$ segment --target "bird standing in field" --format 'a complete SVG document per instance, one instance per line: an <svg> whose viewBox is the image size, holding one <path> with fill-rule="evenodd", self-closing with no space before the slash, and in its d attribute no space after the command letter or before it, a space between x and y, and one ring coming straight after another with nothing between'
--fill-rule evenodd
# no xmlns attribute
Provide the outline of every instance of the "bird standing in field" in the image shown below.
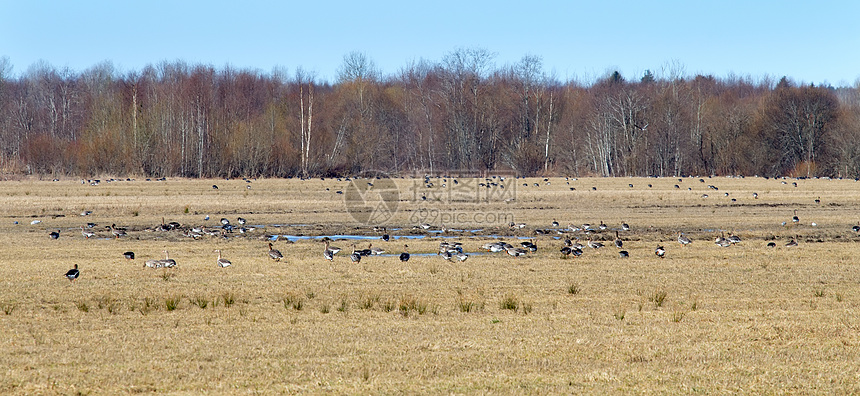
<svg viewBox="0 0 860 396"><path fill-rule="evenodd" d="M272 259L279 262L282 257L283 259L283 256L279 250L273 248L273 245L274 244L270 243L268 244L269 248L268 254L271 259Z"/></svg>
<svg viewBox="0 0 860 396"><path fill-rule="evenodd" d="M110 227L111 230L116 239L118 239L127 235L126 231L124 229L116 227L113 223Z"/></svg>
<svg viewBox="0 0 860 396"><path fill-rule="evenodd" d="M361 260L362 255L356 251L355 246L355 244L352 245L353 249L353 250L350 256L351 261L355 263L359 263Z"/></svg>
<svg viewBox="0 0 860 396"><path fill-rule="evenodd" d="M338 247L330 246L330 242L327 238L325 241L325 250L327 250L331 251L332 255L335 255L341 251L342 249Z"/></svg>
<svg viewBox="0 0 860 396"><path fill-rule="evenodd" d="M53 239L58 239L59 237L59 231L53 231L48 235Z"/></svg>
<svg viewBox="0 0 860 396"><path fill-rule="evenodd" d="M792 222L796 224L797 223L799 222L799 217L797 215L797 210L794 210L794 216L792 218Z"/></svg>
<svg viewBox="0 0 860 396"><path fill-rule="evenodd" d="M616 234L616 238L614 242L616 247L619 249L622 249L623 247L623 241L620 239L618 231L616 231L615 234Z"/></svg>
<svg viewBox="0 0 860 396"><path fill-rule="evenodd" d="M87 239L88 239L91 237L95 236L95 233L86 229L85 228L84 226L80 226L82 235Z"/></svg>
<svg viewBox="0 0 860 396"><path fill-rule="evenodd" d="M128 259L129 260L134 260L135 256L135 253L131 251L128 251L123 253L124 258Z"/></svg>
<svg viewBox="0 0 860 396"><path fill-rule="evenodd" d="M665 255L665 250L663 246L658 246L655 250L655 255L662 259Z"/></svg>
<svg viewBox="0 0 860 396"><path fill-rule="evenodd" d="M685 246L686 246L692 243L692 241L682 233L679 233L678 236L678 242Z"/></svg>
<svg viewBox="0 0 860 396"><path fill-rule="evenodd" d="M77 264L75 264L73 269L70 269L70 270L66 272L64 276L68 278L71 281L69 282L73 281L79 277L80 273L79 269Z"/></svg>
<svg viewBox="0 0 860 396"><path fill-rule="evenodd" d="M599 249L605 246L603 244L599 242L595 242L589 238L589 241L588 239L587 244L590 248L595 249Z"/></svg>
<svg viewBox="0 0 860 396"><path fill-rule="evenodd" d="M335 252L329 248L329 240L325 240L327 241L324 241L325 245L323 253L325 259L329 261L333 261L333 259Z"/></svg>
<svg viewBox="0 0 860 396"><path fill-rule="evenodd" d="M221 251L220 249L214 251L218 253L218 257L216 261L217 265L222 268L228 267L232 265L232 264L229 260L222 258Z"/></svg>
<svg viewBox="0 0 860 396"><path fill-rule="evenodd" d="M410 259L410 255L408 252L408 245L406 244L404 244L404 252L401 253L399 257L399 258L401 262L406 262Z"/></svg>

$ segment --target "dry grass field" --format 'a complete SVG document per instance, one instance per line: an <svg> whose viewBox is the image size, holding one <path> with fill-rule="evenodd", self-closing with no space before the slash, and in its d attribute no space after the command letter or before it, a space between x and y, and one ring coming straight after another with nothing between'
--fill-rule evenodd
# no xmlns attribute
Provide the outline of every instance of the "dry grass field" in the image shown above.
<svg viewBox="0 0 860 396"><path fill-rule="evenodd" d="M267 235L360 235L377 238L384 233L354 220L344 199L351 187L369 180L230 180L104 181L95 187L78 181L0 181L0 394L135 394L139 393L280 394L490 394L723 393L860 394L860 237L851 228L860 221L860 182L849 180L779 180L758 178L548 179L509 180L505 198L478 203L446 199L453 180L396 180L399 197L386 233L412 239L333 240L344 251L326 262L319 239L275 240L285 259L269 260ZM182 234L196 225L216 228L222 216L235 224L239 216L258 229L193 239ZM517 245L525 237L533 238L539 249L522 257L480 251L482 244L500 239ZM567 258L559 252L565 238L590 237L603 241L607 247ZM436 253L441 241L460 241L470 257L464 262L442 260ZM370 242L392 254L349 261L352 242L365 249ZM561 226L606 223L606 231L558 233L551 223L555 218ZM179 264L171 269L144 268L145 260L163 258L163 249ZM612 242L623 221L632 229L619 232L630 257L622 259ZM713 239L731 232L743 239L739 244L720 248ZM181 223L183 230L154 231L162 220ZM105 227L113 224L128 228L128 235L117 239ZM215 248L234 264L226 269L217 267ZM72 283L62 275L77 263L81 277ZM79 226L94 222L95 237L84 239ZM406 264L397 259L405 242L413 256ZM694 241L685 248L676 241L682 231ZM659 244L668 250L663 260L653 254ZM412 228L422 221L433 225L430 230ZM134 261L123 259L125 250L137 253ZM526 223L512 231L507 222ZM797 236L797 247L784 246Z"/></svg>

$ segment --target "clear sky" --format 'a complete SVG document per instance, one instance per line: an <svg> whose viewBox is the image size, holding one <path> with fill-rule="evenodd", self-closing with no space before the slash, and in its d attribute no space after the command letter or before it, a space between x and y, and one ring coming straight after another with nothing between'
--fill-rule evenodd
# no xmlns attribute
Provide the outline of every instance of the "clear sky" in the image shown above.
<svg viewBox="0 0 860 396"><path fill-rule="evenodd" d="M8 57L16 76L41 59L56 67L82 71L108 60L121 72L139 70L148 64L179 60L192 64L207 64L219 69L226 65L268 73L276 67L292 70L298 67L315 72L320 79L334 81L345 54L354 51L364 52L384 74L394 74L411 62L423 59L436 63L455 48L483 48L495 53L494 66L514 64L525 55L541 56L545 72L562 81L573 80L588 83L616 69L627 79L639 79L646 69L664 77L671 70L681 70L683 75L710 74L720 78L735 76L758 78L787 76L798 82L852 86L860 81L860 1L733 0L635 1L479 1L457 0L417 1L298 1L86 0L0 0L0 56Z"/></svg>

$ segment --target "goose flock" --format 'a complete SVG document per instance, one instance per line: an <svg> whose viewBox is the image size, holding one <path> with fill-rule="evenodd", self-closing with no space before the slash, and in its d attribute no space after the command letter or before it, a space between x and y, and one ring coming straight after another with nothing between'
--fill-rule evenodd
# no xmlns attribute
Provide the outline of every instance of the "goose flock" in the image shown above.
<svg viewBox="0 0 860 396"><path fill-rule="evenodd" d="M547 228L534 229L536 237L559 235L540 243L549 245L558 240L556 247L563 257L581 257L588 251L597 253L609 246L615 245L618 257L624 259L638 254L635 246L637 239L632 239L634 247L625 246L625 239L631 231L630 225L625 221L610 225L603 221L575 225L569 222L566 228L560 225L560 217L553 217ZM501 240L485 243L473 253L464 249L463 243L447 240L440 242L436 255L445 260L460 262L466 261L471 254L502 253L514 258L523 258L538 251L537 241L533 238L510 243ZM184 226L176 222L166 222L164 218L156 226L142 230L138 228L130 231L180 232L182 236L197 239L205 237L217 237L228 238L235 235L254 232L255 227L249 225L245 218L239 217L232 219L214 217L218 221L216 226ZM409 246L404 244L400 252L386 244L399 237L388 233L384 227L373 227L374 231L384 247L369 242L366 247L353 244L348 260L356 263L373 256L393 256L405 263L415 256L409 252ZM742 238L729 230L704 231L700 230L666 231L671 236L677 235L676 241L684 248L690 248L695 243L691 236L695 236L696 245L712 239L716 246L724 248L742 244ZM83 239L89 239L108 232L112 239L120 239L129 237L129 229L115 224L97 229L93 223L79 226ZM267 256L275 262L279 262L286 256L271 243L278 240L277 235L260 235L260 239L268 240ZM170 258L168 251L164 250L164 259L145 260L144 267L155 268L173 268L177 266L176 260ZM507 227L511 232L510 238L530 238L521 236L531 231L529 224L522 222L510 222ZM336 261L342 249L331 245L332 241L325 237L322 258L330 262ZM456 232L441 224L437 226L424 222L413 226L414 230L443 233ZM715 185L706 185L715 199L742 196L739 192L725 192ZM801 225L800 214L794 208L781 224L786 227ZM666 240L662 238L653 250L656 257L667 258ZM222 251L217 249L216 265L221 268L229 267L233 264L222 256ZM796 247L800 238L798 234L786 242L784 247ZM523 184L523 187L536 188L550 184L549 179L544 179L545 183ZM49 233L51 239L68 238L67 234L62 234L57 230ZM459 184L456 179L445 180L441 183L442 187ZM122 256L129 260L135 260L135 252L127 251ZM860 233L860 223L852 227L853 232ZM759 199L759 193L751 192L751 199ZM424 179L429 188L434 186L428 177ZM814 197L814 203L820 205L821 197ZM767 247L776 247L777 243L768 241ZM80 216L91 215L92 211L83 211ZM67 276L72 281L80 275L79 271L72 277ZM489 187L491 183L485 183L480 185ZM680 184L675 184L675 189L680 189ZM708 194L702 194L702 198L708 198ZM505 236L493 236L499 240ZM817 226L813 221L807 225ZM38 219L30 224L39 224ZM705 179L699 179L700 183L705 183ZM596 185L590 190L597 191ZM736 198L731 198L731 202L736 202ZM797 188L796 182L790 184ZM214 184L212 189L219 189ZM632 182L629 187L634 188ZM393 250L392 254L385 254Z"/></svg>

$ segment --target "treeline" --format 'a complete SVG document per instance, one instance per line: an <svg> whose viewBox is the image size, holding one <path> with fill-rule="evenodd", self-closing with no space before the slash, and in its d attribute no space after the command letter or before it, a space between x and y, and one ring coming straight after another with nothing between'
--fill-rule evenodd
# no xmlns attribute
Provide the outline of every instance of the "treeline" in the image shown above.
<svg viewBox="0 0 860 396"><path fill-rule="evenodd" d="M480 49L457 49L437 63L422 61L405 66L397 74L383 76L365 54L346 54L336 82L319 81L314 74L304 70L267 72L167 62L120 74L107 62L79 72L40 63L14 78L7 58L0 58L0 171L8 174L218 177L259 176L277 177L350 175L377 169L392 173L470 171L512 171L521 175L618 176L744 175L860 177L860 87L801 86L786 78L777 81L736 78L718 79L708 75L685 76L678 72L657 76L650 72L629 81L616 72L590 83L562 82L544 72L540 57L526 56L516 64L494 67L491 53Z"/></svg>

